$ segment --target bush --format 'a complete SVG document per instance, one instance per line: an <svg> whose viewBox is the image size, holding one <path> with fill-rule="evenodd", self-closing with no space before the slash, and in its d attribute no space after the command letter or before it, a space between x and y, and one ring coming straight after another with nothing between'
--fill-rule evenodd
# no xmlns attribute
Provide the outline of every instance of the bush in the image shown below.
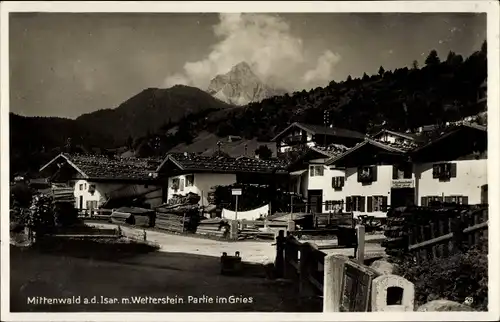
<svg viewBox="0 0 500 322"><path fill-rule="evenodd" d="M395 273L404 277L415 284L415 303L419 306L435 299L445 299L462 303L468 296L473 298L472 308L477 310L488 311L488 256L486 248L482 248L480 244L464 252L458 253L449 257L432 260L417 265L410 259L405 259L398 265Z"/></svg>

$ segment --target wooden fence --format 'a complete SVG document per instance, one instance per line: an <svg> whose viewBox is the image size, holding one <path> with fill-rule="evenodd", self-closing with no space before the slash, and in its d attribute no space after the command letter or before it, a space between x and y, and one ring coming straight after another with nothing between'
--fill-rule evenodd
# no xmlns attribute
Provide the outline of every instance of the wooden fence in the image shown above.
<svg viewBox="0 0 500 322"><path fill-rule="evenodd" d="M80 218L84 219L101 220L106 221L110 220L112 211L111 209L78 209L79 215Z"/></svg>
<svg viewBox="0 0 500 322"><path fill-rule="evenodd" d="M363 264L364 260L364 226L356 226L358 251L354 248L354 258L350 259L346 257L332 254L328 255L313 243L298 241L290 232L285 236L284 230L280 231L276 241L277 252L275 266L278 276L292 281L298 287L298 296L302 298L322 298L323 312L347 312L390 311L412 311L414 294L413 285L400 276L388 275L382 277L381 273ZM390 304L387 294L390 287L401 288L400 300Z"/></svg>
<svg viewBox="0 0 500 322"><path fill-rule="evenodd" d="M460 211L459 214L454 216L444 212L442 216L435 216L431 221L426 224L413 224L408 227L409 252L413 254L417 262L439 258L448 256L457 250L459 250L479 244L481 238L487 238L488 230L488 207L481 207L474 209L465 209Z"/></svg>
<svg viewBox="0 0 500 322"><path fill-rule="evenodd" d="M290 230L285 237L285 230L280 230L276 239L276 247L277 251L276 264L276 268L277 272L287 278L294 279L299 278L299 285L304 289L305 285L312 285L315 293L323 293L323 270L325 253L316 244L308 242L302 243L295 237ZM357 226L355 234L357 240L353 243L343 244L341 243L333 246L327 247L327 249L340 248L352 248L354 257L358 261L362 263L364 259L364 255L365 239L363 226Z"/></svg>

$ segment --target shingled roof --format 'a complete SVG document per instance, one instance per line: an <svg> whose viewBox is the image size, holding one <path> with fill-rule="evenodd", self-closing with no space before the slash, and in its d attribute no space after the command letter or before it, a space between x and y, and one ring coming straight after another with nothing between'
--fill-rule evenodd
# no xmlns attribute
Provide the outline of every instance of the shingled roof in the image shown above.
<svg viewBox="0 0 500 322"><path fill-rule="evenodd" d="M344 153L349 150L349 148L343 145L337 144L332 144L328 145L318 145L311 147L310 148L310 149L322 154L323 154L328 157L334 157Z"/></svg>
<svg viewBox="0 0 500 322"><path fill-rule="evenodd" d="M152 179L156 170L161 163L161 159L155 158L130 158L110 157L98 155L64 154L59 155L39 170L42 171L58 159L63 158L80 173L84 177L88 179L113 180L145 180Z"/></svg>
<svg viewBox="0 0 500 322"><path fill-rule="evenodd" d="M323 135L341 137L362 139L366 136L359 132L347 129L340 128L334 127L329 127L322 125L308 124L296 122L290 125L273 138L272 141L275 141L280 138L292 128L297 127L305 131L314 135Z"/></svg>
<svg viewBox="0 0 500 322"><path fill-rule="evenodd" d="M367 138L363 141L352 148L340 154L329 159L326 163L327 165L331 165L364 146L368 145L372 145L392 153L400 154L404 154L413 150L419 147L420 145L414 142L408 143L393 143L372 139Z"/></svg>
<svg viewBox="0 0 500 322"><path fill-rule="evenodd" d="M180 170L185 171L201 172L230 173L287 173L286 168L287 165L285 161L273 159L271 160L265 160L247 157L240 157L236 158L230 157L220 157L206 156L190 153L171 153L166 158L158 168L157 171L160 171L164 164L169 161L175 164Z"/></svg>

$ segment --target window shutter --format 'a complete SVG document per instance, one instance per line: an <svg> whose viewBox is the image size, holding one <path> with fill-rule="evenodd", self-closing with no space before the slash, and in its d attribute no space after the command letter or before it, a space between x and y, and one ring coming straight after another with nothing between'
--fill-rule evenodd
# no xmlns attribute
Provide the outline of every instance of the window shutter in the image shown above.
<svg viewBox="0 0 500 322"><path fill-rule="evenodd" d="M315 172L314 166L310 166L309 169L309 173L310 177L314 177L315 175L314 170Z"/></svg>
<svg viewBox="0 0 500 322"><path fill-rule="evenodd" d="M332 188L336 188L336 177L332 177Z"/></svg>
<svg viewBox="0 0 500 322"><path fill-rule="evenodd" d="M362 167L358 167L357 172L357 181L359 182L363 181L361 179Z"/></svg>
<svg viewBox="0 0 500 322"><path fill-rule="evenodd" d="M394 179L398 179L398 175L399 171L398 170L397 165L393 165L392 170L392 178Z"/></svg>
<svg viewBox="0 0 500 322"><path fill-rule="evenodd" d="M346 196L346 212L348 212L352 211L352 197L348 196L347 198Z"/></svg>
<svg viewBox="0 0 500 322"><path fill-rule="evenodd" d="M316 166L317 170L317 175L319 176L323 176L324 174L324 168L321 164L320 166Z"/></svg>
<svg viewBox="0 0 500 322"><path fill-rule="evenodd" d="M421 197L421 206L423 207L427 207L428 203L427 205L427 197Z"/></svg>
<svg viewBox="0 0 500 322"><path fill-rule="evenodd" d="M375 199L371 196L370 195L367 199L367 212L373 212L373 199Z"/></svg>
<svg viewBox="0 0 500 322"><path fill-rule="evenodd" d="M341 186L342 187L344 187L345 183L345 177L341 176L343 177L338 177L340 178Z"/></svg>
<svg viewBox="0 0 500 322"><path fill-rule="evenodd" d="M438 178L439 176L439 165L437 164L433 164L433 178Z"/></svg>
<svg viewBox="0 0 500 322"><path fill-rule="evenodd" d="M457 177L457 163L450 163L450 177L454 178Z"/></svg>
<svg viewBox="0 0 500 322"><path fill-rule="evenodd" d="M367 199L363 196L362 195L359 199L360 204L359 208L361 212L365 212L365 199Z"/></svg>
<svg viewBox="0 0 500 322"><path fill-rule="evenodd" d="M464 205L468 205L468 196L462 196L462 204Z"/></svg>
<svg viewBox="0 0 500 322"><path fill-rule="evenodd" d="M388 200L387 196L382 196L382 205L381 209L382 207L381 211L387 211L388 205Z"/></svg>
<svg viewBox="0 0 500 322"><path fill-rule="evenodd" d="M375 166L373 166L371 167L372 175L372 181L375 182L377 181L377 168L379 167Z"/></svg>

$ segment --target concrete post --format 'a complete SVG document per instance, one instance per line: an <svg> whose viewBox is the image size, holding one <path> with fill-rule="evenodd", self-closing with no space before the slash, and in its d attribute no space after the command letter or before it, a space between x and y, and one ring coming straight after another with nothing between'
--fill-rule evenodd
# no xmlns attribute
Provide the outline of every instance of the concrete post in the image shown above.
<svg viewBox="0 0 500 322"><path fill-rule="evenodd" d="M238 221L236 220L230 220L230 239L233 240L237 240L238 238Z"/></svg>
<svg viewBox="0 0 500 322"><path fill-rule="evenodd" d="M338 255L330 254L325 257L324 262L323 300L323 312L340 312L340 308L342 291L342 286L344 274L344 265L348 260L348 258Z"/></svg>
<svg viewBox="0 0 500 322"><path fill-rule="evenodd" d="M365 245L365 227L362 225L357 225L356 228L357 246L356 259L358 263L362 264L364 263Z"/></svg>

